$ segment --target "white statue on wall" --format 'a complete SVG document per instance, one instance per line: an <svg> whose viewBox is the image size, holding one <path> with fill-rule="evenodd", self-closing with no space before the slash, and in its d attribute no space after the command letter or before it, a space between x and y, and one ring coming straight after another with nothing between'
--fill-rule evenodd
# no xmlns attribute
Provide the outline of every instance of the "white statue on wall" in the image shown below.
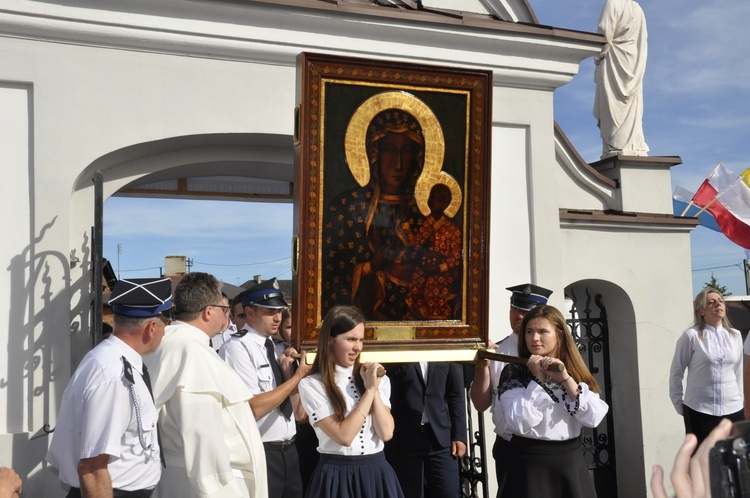
<svg viewBox="0 0 750 498"><path fill-rule="evenodd" d="M597 31L605 36L606 43L599 55L595 57L595 72L596 92L593 112L598 124L603 144L602 159L619 154L641 156L646 156L649 149L645 141L642 122L643 114L643 81L647 57L647 33L645 17L640 5L632 0L606 0L600 18Z"/></svg>

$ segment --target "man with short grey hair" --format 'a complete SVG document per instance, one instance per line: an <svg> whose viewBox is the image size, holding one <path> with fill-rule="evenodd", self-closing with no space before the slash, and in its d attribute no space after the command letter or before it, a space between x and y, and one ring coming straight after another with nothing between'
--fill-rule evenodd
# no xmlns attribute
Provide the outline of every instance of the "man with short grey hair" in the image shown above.
<svg viewBox="0 0 750 498"><path fill-rule="evenodd" d="M252 394L239 376L220 359L207 340L225 329L229 306L221 303L220 282L212 275L197 272L185 274L175 290L175 324L168 328L161 346L145 360L152 374L155 402L158 409L166 466L154 497L178 497L264 498L268 497L265 459L260 436L249 402Z"/></svg>

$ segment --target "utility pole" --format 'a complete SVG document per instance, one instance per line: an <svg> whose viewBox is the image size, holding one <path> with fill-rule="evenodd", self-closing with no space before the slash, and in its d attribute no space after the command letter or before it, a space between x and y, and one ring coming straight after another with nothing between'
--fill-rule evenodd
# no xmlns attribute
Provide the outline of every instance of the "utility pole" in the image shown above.
<svg viewBox="0 0 750 498"><path fill-rule="evenodd" d="M193 265L193 261L191 258L187 258L186 261L187 272L190 273L191 269L191 268Z"/></svg>
<svg viewBox="0 0 750 498"><path fill-rule="evenodd" d="M748 259L744 259L743 262L744 271L745 277L746 291L746 295L750 295L750 262Z"/></svg>
<svg viewBox="0 0 750 498"><path fill-rule="evenodd" d="M120 274L120 255L122 251L122 246L118 242L117 247L117 262L118 280L120 280L121 279Z"/></svg>

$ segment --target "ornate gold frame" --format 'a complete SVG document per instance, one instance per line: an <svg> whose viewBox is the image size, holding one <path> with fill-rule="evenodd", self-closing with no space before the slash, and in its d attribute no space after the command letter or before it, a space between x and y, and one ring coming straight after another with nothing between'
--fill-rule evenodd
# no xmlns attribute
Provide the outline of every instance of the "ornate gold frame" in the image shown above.
<svg viewBox="0 0 750 498"><path fill-rule="evenodd" d="M416 360L402 353L417 350L441 360L467 361L487 340L487 268L489 213L489 183L492 72L396 63L302 53L298 58L298 100L295 115L295 158L296 168L294 188L295 209L293 253L293 289L295 342L297 347L308 350L315 349L322 320L322 269L327 257L323 252L323 223L327 201L348 182L363 188L370 181L370 164L365 145L367 129L373 117L385 109L400 109L415 117L422 127L424 139L424 165L414 187L414 201L424 217L431 213L427 201L432 186L441 182L451 190L451 201L444 213L461 228L463 262L455 315L445 319L423 320L407 318L400 320L368 321L366 331L368 357L388 361Z"/></svg>

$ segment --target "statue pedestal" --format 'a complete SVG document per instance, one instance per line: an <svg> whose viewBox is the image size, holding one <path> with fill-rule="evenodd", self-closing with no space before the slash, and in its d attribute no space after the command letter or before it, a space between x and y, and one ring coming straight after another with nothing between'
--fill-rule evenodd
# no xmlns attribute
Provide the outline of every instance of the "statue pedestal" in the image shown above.
<svg viewBox="0 0 750 498"><path fill-rule="evenodd" d="M596 170L603 175L617 182L619 192L616 205L617 210L625 212L654 213L673 214L670 167L683 163L679 156L631 156L618 154L589 164Z"/></svg>

